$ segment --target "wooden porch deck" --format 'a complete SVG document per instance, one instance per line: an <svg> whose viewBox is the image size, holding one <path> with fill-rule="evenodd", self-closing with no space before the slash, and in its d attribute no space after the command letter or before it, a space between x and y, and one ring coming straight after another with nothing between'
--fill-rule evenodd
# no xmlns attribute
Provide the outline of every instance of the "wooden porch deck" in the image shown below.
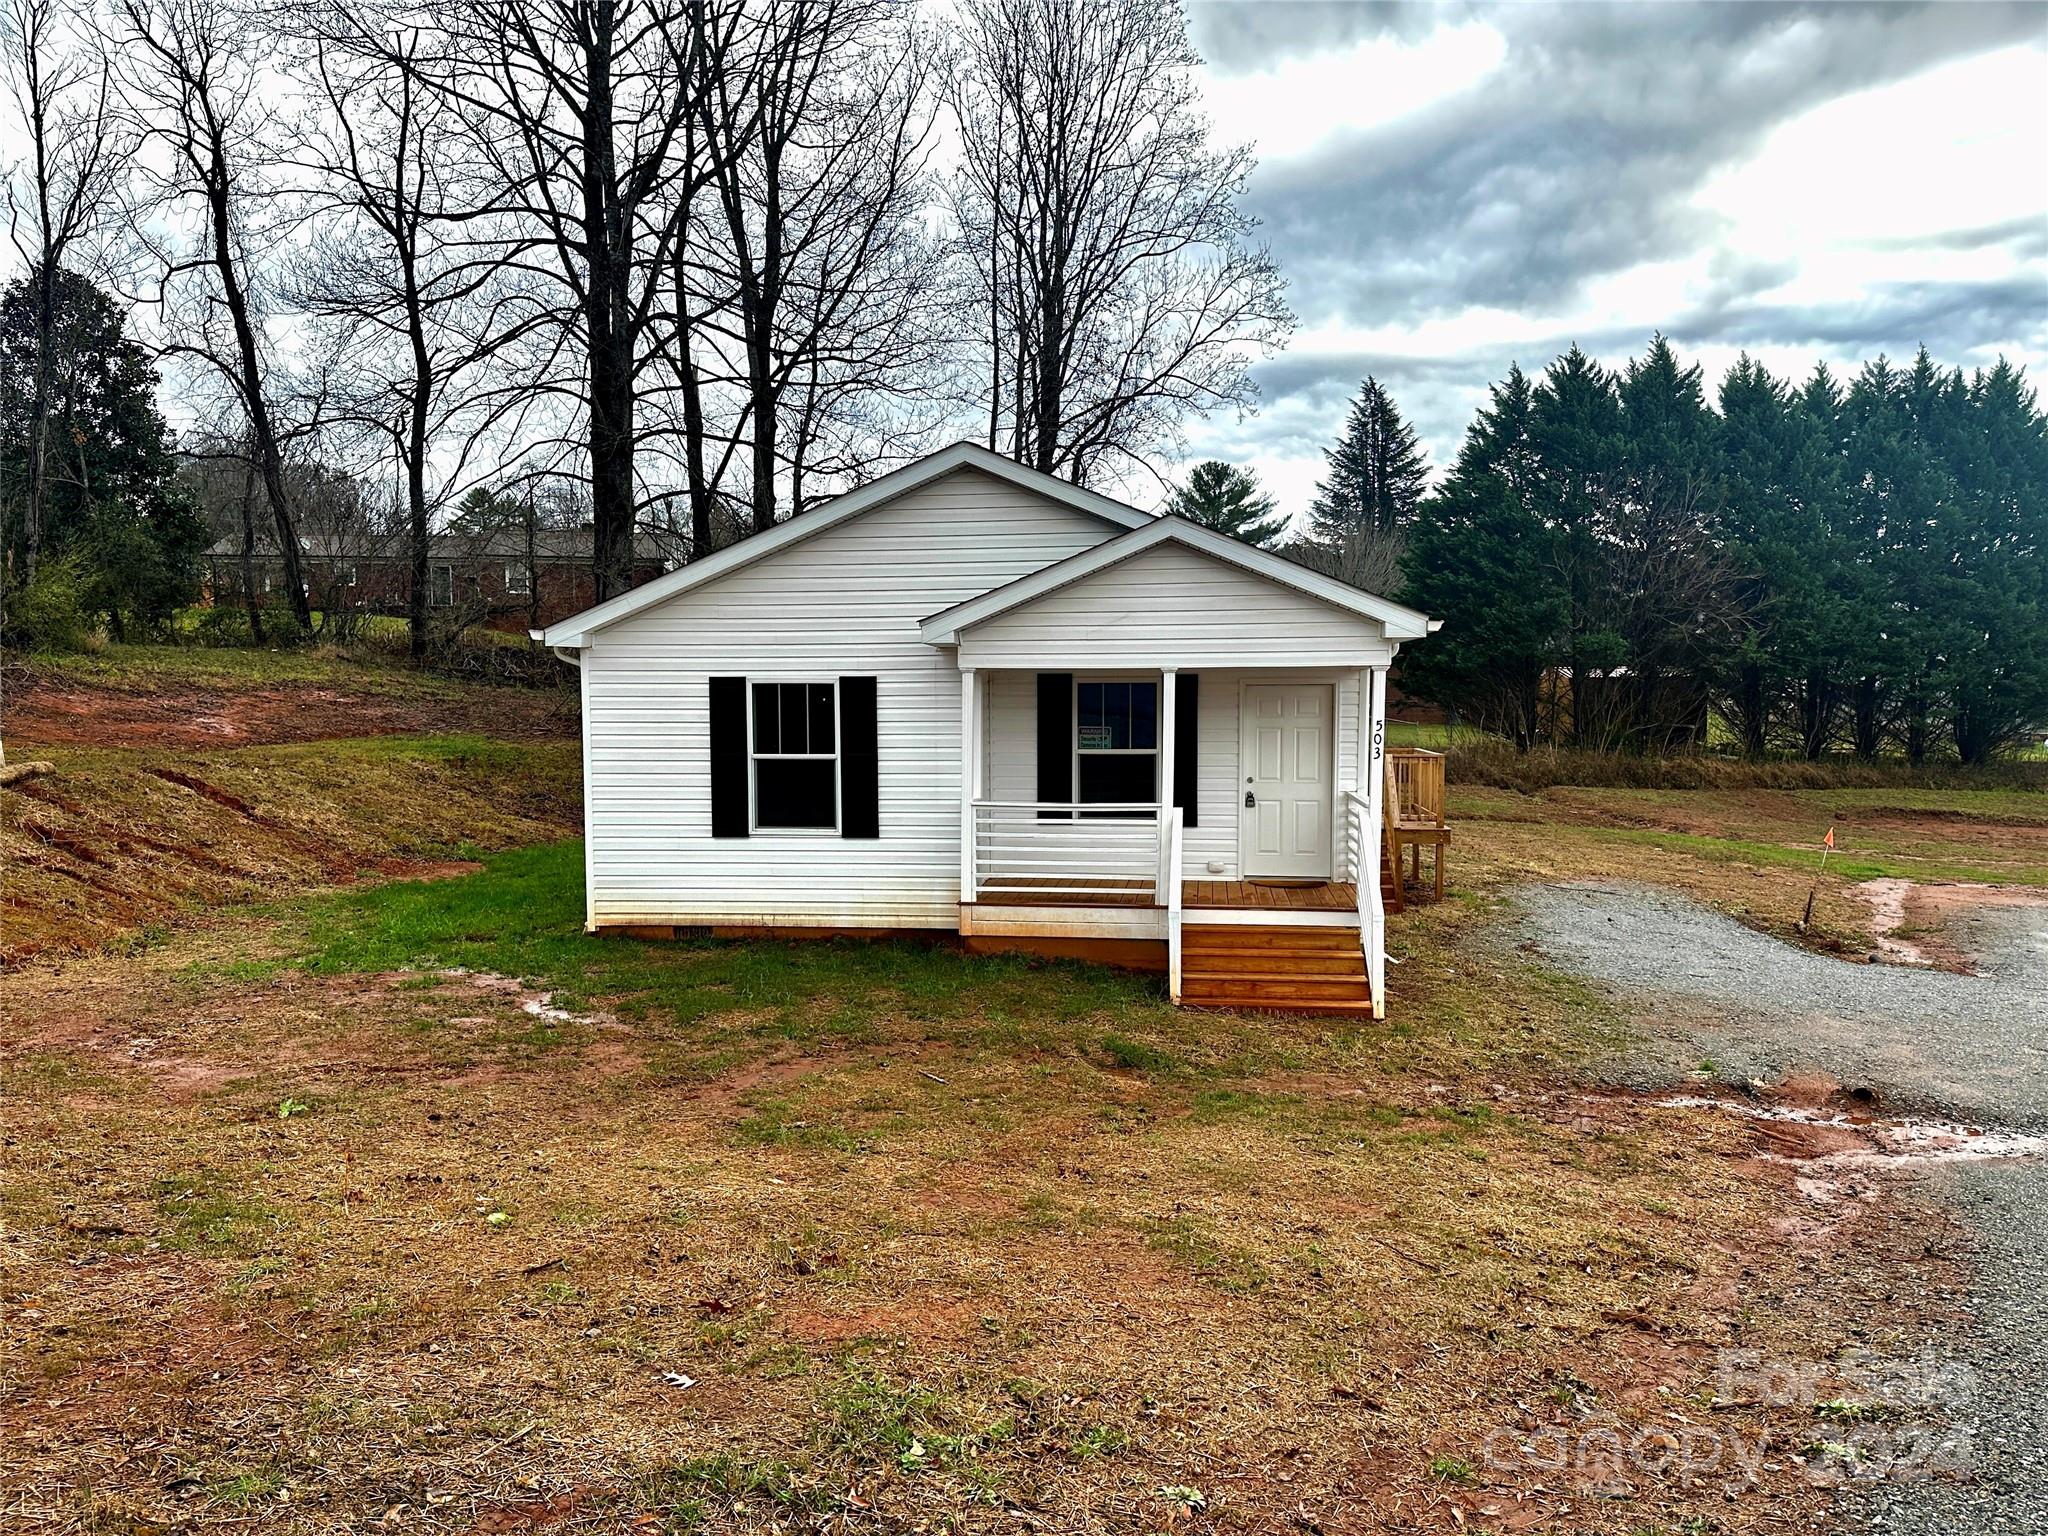
<svg viewBox="0 0 2048 1536"><path fill-rule="evenodd" d="M1357 889L1351 882L1275 883L1240 880L1196 880L1182 882L1183 908L1285 911L1356 911ZM976 902L989 906L1078 906L1149 907L1158 905L1149 882L1130 880L1092 882L1083 890L1074 879L1010 883L1023 888L980 892Z"/></svg>

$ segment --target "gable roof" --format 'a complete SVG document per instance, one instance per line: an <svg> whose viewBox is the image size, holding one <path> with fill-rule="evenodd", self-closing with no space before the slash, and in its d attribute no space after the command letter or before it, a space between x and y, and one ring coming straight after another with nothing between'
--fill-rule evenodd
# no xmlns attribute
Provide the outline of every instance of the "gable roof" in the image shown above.
<svg viewBox="0 0 2048 1536"><path fill-rule="evenodd" d="M592 634L631 615L756 562L962 468L974 469L1064 504L1127 531L1155 522L1153 516L1006 458L971 442L960 441L904 466L868 484L575 615L547 627L539 637L549 647L581 648Z"/></svg>
<svg viewBox="0 0 2048 1536"><path fill-rule="evenodd" d="M1317 572L1284 557L1177 516L1166 515L1010 583L932 615L921 622L920 635L929 644L956 644L961 632L1165 543L1181 546L1383 625L1387 637L1398 640L1425 637L1441 624L1418 612Z"/></svg>

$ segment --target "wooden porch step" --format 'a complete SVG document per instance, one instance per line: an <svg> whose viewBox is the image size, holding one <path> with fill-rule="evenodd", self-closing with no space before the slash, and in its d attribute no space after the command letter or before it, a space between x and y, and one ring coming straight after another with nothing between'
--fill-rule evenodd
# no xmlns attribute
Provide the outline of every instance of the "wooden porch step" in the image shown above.
<svg viewBox="0 0 2048 1536"><path fill-rule="evenodd" d="M1183 976L1266 975L1340 975L1362 970L1361 952L1355 942L1345 950L1274 949L1251 947L1227 948L1183 948Z"/></svg>
<svg viewBox="0 0 2048 1536"><path fill-rule="evenodd" d="M1184 991L1180 1006L1202 1008L1346 1015L1367 1019L1374 1017L1372 1003L1368 997L1322 997L1285 994L1266 989L1243 995L1231 995Z"/></svg>
<svg viewBox="0 0 2048 1536"><path fill-rule="evenodd" d="M1361 937L1357 926L1250 924L1184 925L1182 937L1184 953L1200 949L1247 949L1268 950L1291 949L1319 952L1360 954Z"/></svg>
<svg viewBox="0 0 2048 1536"><path fill-rule="evenodd" d="M1372 1016L1371 992L1357 927L1259 923L1255 924L1196 924L1182 929L1181 1001L1192 1006L1263 1009Z"/></svg>
<svg viewBox="0 0 2048 1536"><path fill-rule="evenodd" d="M1182 996L1185 1001L1219 1001L1264 1006L1281 1006L1293 1001L1342 1002L1370 1002L1369 986L1365 977L1316 976L1282 973L1219 976L1183 974Z"/></svg>

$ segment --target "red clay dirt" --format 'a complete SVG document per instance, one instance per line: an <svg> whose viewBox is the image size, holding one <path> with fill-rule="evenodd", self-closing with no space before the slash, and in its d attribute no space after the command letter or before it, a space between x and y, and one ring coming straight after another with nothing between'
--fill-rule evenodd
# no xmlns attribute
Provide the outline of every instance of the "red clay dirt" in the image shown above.
<svg viewBox="0 0 2048 1536"><path fill-rule="evenodd" d="M138 693L31 677L27 682L11 681L5 704L5 731L10 744L197 749L283 744L377 735L478 732L516 740L560 738L575 733L575 706L555 694L511 688L451 692L450 696L403 697L317 687L195 691L181 685L160 693Z"/></svg>

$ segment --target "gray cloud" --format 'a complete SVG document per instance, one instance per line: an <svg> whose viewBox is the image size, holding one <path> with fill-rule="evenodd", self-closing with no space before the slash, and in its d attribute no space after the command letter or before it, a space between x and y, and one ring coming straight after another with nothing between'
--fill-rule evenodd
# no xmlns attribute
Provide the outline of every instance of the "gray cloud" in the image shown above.
<svg viewBox="0 0 2048 1536"><path fill-rule="evenodd" d="M1717 226L1691 200L1712 173L1745 157L1773 127L1847 91L1887 83L1940 62L2041 33L2044 12L2037 6L1823 7L1572 4L1487 10L1508 41L1504 64L1484 85L1377 131L1350 134L1315 155L1262 169L1249 199L1293 279L1295 300L1304 315L1376 323L1420 319L1479 303L1512 308L1562 304L1592 279L1711 243ZM1204 6L1205 18L1235 6Z"/></svg>
<svg viewBox="0 0 2048 1536"><path fill-rule="evenodd" d="M2048 9L2036 4L1909 5L1593 4L1440 7L1402 4L1198 3L1191 11L1197 43L1218 73L1252 72L1283 58L1390 36L1412 42L1439 26L1480 17L1506 38L1504 62L1484 84L1383 127L1344 136L1308 156L1261 167L1249 194L1305 323L1400 328L1483 305L1534 316L1561 314L1591 281L1647 263L1713 251L1721 227L1695 198L1717 171L1748 159L1772 130L1830 100L2048 32ZM1796 258L1762 261L1725 255L1711 264L1706 294L1661 326L1680 348L1792 346L1840 356L1908 353L1923 340L1939 356L1959 362L1988 346L2048 350L2048 291L2039 279L1880 286L1838 303L1790 306L1767 297L1800 271ZM1285 355L1259 368L1265 413L1231 435L1287 457L1322 447L1366 372L1388 383L1444 463L1490 384L1517 358L1533 372L1575 341L1611 362L1641 350L1647 336L1617 332L1436 357ZM1955 252L2002 247L2021 260L2048 257L2048 219L2027 219L1900 243Z"/></svg>

